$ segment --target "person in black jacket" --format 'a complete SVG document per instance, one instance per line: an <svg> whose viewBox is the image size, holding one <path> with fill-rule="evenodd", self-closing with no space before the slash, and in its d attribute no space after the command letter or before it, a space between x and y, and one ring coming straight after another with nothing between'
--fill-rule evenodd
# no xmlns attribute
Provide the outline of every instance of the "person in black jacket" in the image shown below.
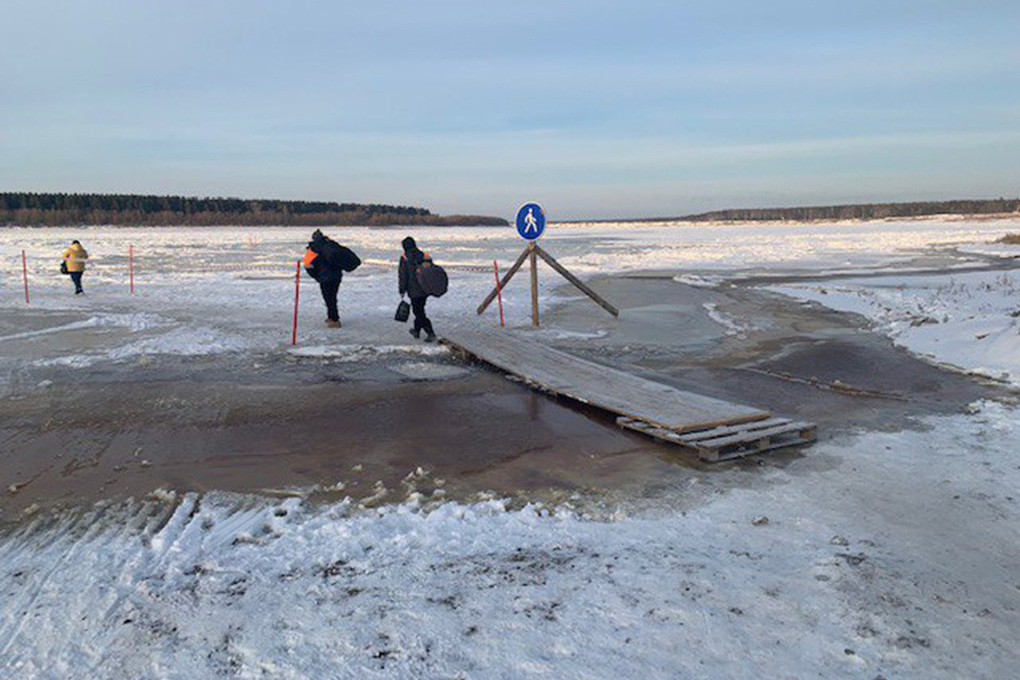
<svg viewBox="0 0 1020 680"><path fill-rule="evenodd" d="M337 304L338 291L343 275L341 246L317 229L313 233L304 256L304 265L307 273L319 283L322 295L327 308L327 316L326 325L332 328L341 328Z"/></svg>
<svg viewBox="0 0 1020 680"><path fill-rule="evenodd" d="M401 241L404 252L399 262L398 279L399 292L402 298L405 294L410 298L414 319L413 328L409 331L414 338L420 338L423 329L426 334L425 342L434 342L436 338L431 321L426 314L425 307L428 295L422 287L417 278L417 269L423 262L427 255L417 248L416 242L412 237L408 236Z"/></svg>

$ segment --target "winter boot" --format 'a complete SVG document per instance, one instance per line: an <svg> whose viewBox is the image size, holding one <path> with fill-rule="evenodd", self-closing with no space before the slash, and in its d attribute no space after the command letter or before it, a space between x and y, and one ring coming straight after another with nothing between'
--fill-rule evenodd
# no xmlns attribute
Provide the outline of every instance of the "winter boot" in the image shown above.
<svg viewBox="0 0 1020 680"><path fill-rule="evenodd" d="M418 329L413 329L413 328L409 330L410 335L411 335L416 339L420 339L421 335L421 331Z"/></svg>
<svg viewBox="0 0 1020 680"><path fill-rule="evenodd" d="M425 339L425 342L427 342L431 343L436 341L436 335L433 333L428 333Z"/></svg>
<svg viewBox="0 0 1020 680"><path fill-rule="evenodd" d="M340 328L342 325L340 321L338 320L327 320L326 325L330 328Z"/></svg>

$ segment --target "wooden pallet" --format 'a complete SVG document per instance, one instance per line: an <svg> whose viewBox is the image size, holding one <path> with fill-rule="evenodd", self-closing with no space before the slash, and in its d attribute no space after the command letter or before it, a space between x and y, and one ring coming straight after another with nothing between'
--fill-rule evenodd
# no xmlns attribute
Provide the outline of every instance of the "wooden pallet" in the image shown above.
<svg viewBox="0 0 1020 680"><path fill-rule="evenodd" d="M784 418L771 418L729 426L713 427L695 431L681 432L656 426L633 418L619 417L616 421L619 426L697 451L700 459L710 462L716 462L787 447L805 445L815 441L817 437L817 429L815 423L797 422Z"/></svg>

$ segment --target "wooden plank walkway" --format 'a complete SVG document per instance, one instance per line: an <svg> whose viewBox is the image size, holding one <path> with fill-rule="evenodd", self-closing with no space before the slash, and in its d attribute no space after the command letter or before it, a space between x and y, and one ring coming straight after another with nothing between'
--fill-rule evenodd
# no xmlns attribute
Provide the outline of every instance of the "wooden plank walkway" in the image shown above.
<svg viewBox="0 0 1020 680"><path fill-rule="evenodd" d="M778 447L806 443L814 440L814 425L771 417L770 412L681 390L581 358L527 337L503 331L455 330L444 337L443 342L462 352L520 378L531 386L615 413L621 426L695 450L706 460L722 460Z"/></svg>

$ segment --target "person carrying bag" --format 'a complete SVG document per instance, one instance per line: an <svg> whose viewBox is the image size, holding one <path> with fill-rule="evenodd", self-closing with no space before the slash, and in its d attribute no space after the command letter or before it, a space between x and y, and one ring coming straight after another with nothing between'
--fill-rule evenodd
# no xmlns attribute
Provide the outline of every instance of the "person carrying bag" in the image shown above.
<svg viewBox="0 0 1020 680"><path fill-rule="evenodd" d="M342 325L339 318L337 299L338 292L344 273L353 271L361 264L361 260L353 251L325 236L320 230L316 229L313 233L304 255L303 262L306 272L319 283L321 292L327 309L326 325L331 328L340 328Z"/></svg>
<svg viewBox="0 0 1020 680"><path fill-rule="evenodd" d="M64 251L61 266L61 273L65 273L70 276L75 286L75 295L83 295L84 291L82 285L82 277L85 270L85 262L88 258L88 253L78 240L74 240L69 248Z"/></svg>
<svg viewBox="0 0 1020 680"><path fill-rule="evenodd" d="M445 271L433 263L430 255L419 250L414 239L409 236L402 240L403 252L398 267L398 286L401 297L410 297L410 308L414 314L414 327L408 332L416 339L420 338L422 330L426 332L425 342L434 342L436 337L432 323L426 313L425 306L429 295L438 297L445 293L447 288L447 279ZM400 320L401 309L399 305L395 319Z"/></svg>

